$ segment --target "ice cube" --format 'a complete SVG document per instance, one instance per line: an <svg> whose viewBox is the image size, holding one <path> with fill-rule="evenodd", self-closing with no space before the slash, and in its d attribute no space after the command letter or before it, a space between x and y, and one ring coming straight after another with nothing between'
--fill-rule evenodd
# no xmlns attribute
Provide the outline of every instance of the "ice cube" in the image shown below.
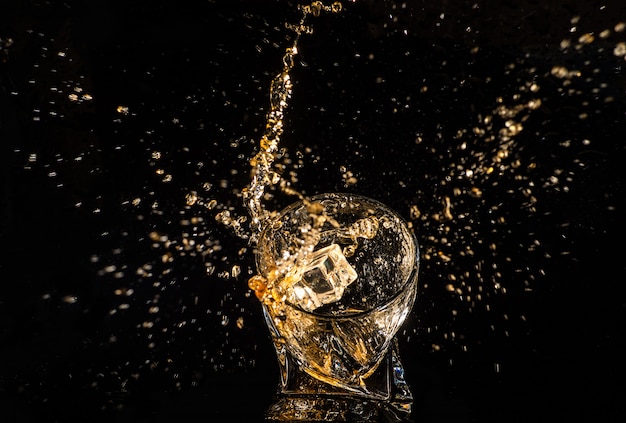
<svg viewBox="0 0 626 423"><path fill-rule="evenodd" d="M345 288L357 278L357 274L353 267L347 261L339 245L333 244L314 252L308 257L305 265L297 265L292 271L290 277L285 279L297 281L288 289L287 300L307 311L312 311L323 305L338 301L342 298Z"/></svg>

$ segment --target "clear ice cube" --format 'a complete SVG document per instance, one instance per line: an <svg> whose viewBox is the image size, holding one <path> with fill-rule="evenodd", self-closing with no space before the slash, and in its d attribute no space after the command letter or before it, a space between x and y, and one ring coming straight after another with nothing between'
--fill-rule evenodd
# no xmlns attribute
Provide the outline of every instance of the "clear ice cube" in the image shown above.
<svg viewBox="0 0 626 423"><path fill-rule="evenodd" d="M357 274L353 267L347 261L339 245L333 244L313 252L307 259L307 263L303 266L295 266L291 280L298 280L290 288L287 296L289 301L307 311L312 311L323 305L338 301L342 298L345 288L357 278Z"/></svg>

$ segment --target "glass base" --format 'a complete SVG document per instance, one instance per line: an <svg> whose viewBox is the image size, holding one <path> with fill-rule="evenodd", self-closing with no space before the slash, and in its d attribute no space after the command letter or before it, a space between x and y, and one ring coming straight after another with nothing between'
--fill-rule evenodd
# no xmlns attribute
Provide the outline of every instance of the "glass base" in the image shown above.
<svg viewBox="0 0 626 423"><path fill-rule="evenodd" d="M394 341L388 353L375 372L366 379L363 392L349 391L323 382L301 371L288 353L279 358L281 373L281 379L276 402L266 411L266 420L272 421L303 422L407 422L411 411L413 397L404 378L404 370L399 360L397 342Z"/></svg>

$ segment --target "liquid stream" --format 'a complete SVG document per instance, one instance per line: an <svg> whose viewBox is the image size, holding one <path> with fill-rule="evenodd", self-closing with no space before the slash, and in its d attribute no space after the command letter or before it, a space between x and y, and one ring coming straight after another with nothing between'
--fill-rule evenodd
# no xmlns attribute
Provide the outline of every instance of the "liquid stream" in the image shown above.
<svg viewBox="0 0 626 423"><path fill-rule="evenodd" d="M280 308L288 295L285 291L297 283L301 274L294 267L305 265L307 256L312 253L323 236L319 228L326 223L332 223L337 233L351 239L372 236L372 230L379 222L363 222L355 223L356 227L342 228L326 214L324 208L317 203L309 201L290 186L273 167L279 145L280 138L284 131L284 113L292 94L293 85L291 79L290 72L294 65L300 38L303 33L311 33L312 29L305 24L309 15L318 16L323 12L339 13L343 8L341 2L335 2L331 5L325 5L320 1L315 1L308 5L301 5L302 17L298 25L288 25L295 33L294 42L286 50L283 60L283 69L273 80L270 87L270 109L267 116L265 131L259 143L259 151L250 161L252 168L250 185L242 191L244 202L249 214L251 231L250 242L254 244L258 243L262 230L274 220L276 213L265 208L262 201L267 189L279 184L282 191L288 194L296 196L305 203L312 219L312 225L301 229L298 247L265 274L252 276L249 281L249 287L254 290L257 297L267 305ZM343 254L352 255L355 244L345 250Z"/></svg>

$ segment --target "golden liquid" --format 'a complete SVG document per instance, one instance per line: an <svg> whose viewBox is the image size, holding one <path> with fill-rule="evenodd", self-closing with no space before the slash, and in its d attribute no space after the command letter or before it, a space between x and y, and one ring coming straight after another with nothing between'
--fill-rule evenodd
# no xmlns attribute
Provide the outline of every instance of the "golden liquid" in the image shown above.
<svg viewBox="0 0 626 423"><path fill-rule="evenodd" d="M278 293L261 298L277 351L286 351L295 358L302 370L315 378L347 390L368 394L365 379L375 371L386 353L394 337L410 310L416 297L419 253L416 241L405 222L392 211L377 201L353 194L321 194L309 199L323 208L328 219L318 230L316 250L327 245L339 245L356 253L346 259L356 272L358 278L348 286L340 299L311 311L289 302L275 299L285 297L284 278L278 277L273 289ZM262 233L258 243L257 266L262 275L285 266L285 261L294 266L299 266L299 261L292 263L292 257L301 253L298 238L301 228L311 226L313 219L302 201L286 208Z"/></svg>
<svg viewBox="0 0 626 423"><path fill-rule="evenodd" d="M291 187L289 183L282 178L273 165L278 151L280 138L284 131L284 114L292 94L293 85L291 79L290 72L294 65L298 49L298 44L301 34L313 32L306 24L309 15L318 16L323 12L337 13L342 10L341 2L335 2L331 5L325 5L320 1L315 1L308 5L301 5L302 17L298 25L288 25L296 34L292 45L286 49L283 59L283 69L273 80L270 87L270 106L264 132L259 143L259 150L250 161L251 168L251 181L248 187L242 190L245 205L249 213L251 234L249 239L254 245L258 242L261 231L275 218L276 212L267 210L262 203L263 197L268 188L278 185L283 192L296 196L306 204L313 221L312 227L301 236L301 242L296 251L290 252L290 256L276 268L270 269L263 275L256 275L250 278L248 285L265 304L275 306L283 301L284 295L279 286L286 284L278 282L288 274L298 259L306 256L308 252L312 251L319 240L319 228L329 221L324 209L314 202L310 202ZM358 224L353 228L343 228L352 232L346 235L353 238L371 234L373 224ZM360 225L365 228L360 231ZM348 255L354 251L347 251Z"/></svg>
<svg viewBox="0 0 626 423"><path fill-rule="evenodd" d="M298 40L304 32L312 32L305 25L307 17L324 11L335 13L341 10L340 2L326 7L320 2L301 7L303 15L299 25L292 26L297 35L283 57L283 69L272 81L270 89L270 106L265 131L259 143L259 152L251 159L252 173L251 183L242 193L251 221L251 242L257 245L258 274L249 279L249 286L262 303L277 351L288 351L308 374L329 384L356 392L368 392L364 380L375 371L412 306L417 291L417 245L406 224L381 205L364 198L351 203L352 199L319 196L311 199L302 196L283 180L273 166L284 126L284 113L292 93L291 69L298 51ZM341 244L344 258L350 258L357 268L357 289L348 300L340 299L326 308L310 312L287 302L290 297L288 291L298 280L300 273L293 270L305 265L310 254L332 244ZM266 190L278 184L281 191L297 196L300 202L280 214L266 210L262 202Z"/></svg>
<svg viewBox="0 0 626 423"><path fill-rule="evenodd" d="M292 45L286 49L283 59L283 69L273 80L270 87L270 107L264 132L259 143L259 152L250 160L252 178L248 187L243 190L243 198L251 220L252 242L256 242L263 227L271 218L272 213L266 210L262 203L262 199L267 188L280 183L280 188L290 194L298 195L281 177L273 167L281 136L284 131L284 113L292 94L293 87L290 74L295 62L295 58L298 53L298 44L302 33L312 33L311 29L305 25L309 15L317 16L322 12L339 13L342 9L341 3L336 2L329 6L324 5L321 1L314 1L310 5L300 6L302 17L298 25L288 25L296 34Z"/></svg>

